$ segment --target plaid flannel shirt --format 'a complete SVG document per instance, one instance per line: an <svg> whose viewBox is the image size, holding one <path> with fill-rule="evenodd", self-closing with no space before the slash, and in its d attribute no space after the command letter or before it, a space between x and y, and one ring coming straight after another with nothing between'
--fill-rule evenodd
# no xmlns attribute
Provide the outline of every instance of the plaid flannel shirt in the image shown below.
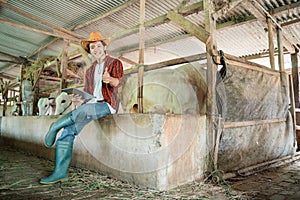
<svg viewBox="0 0 300 200"><path fill-rule="evenodd" d="M108 103L116 110L118 110L118 104L119 106L118 97L118 88L124 84L124 79L123 66L121 61L117 59L107 56L105 57L104 69L108 67L108 73L109 73L111 77L118 78L119 82L118 86L114 87L109 84L102 82L102 92L104 99L104 101ZM87 69L85 77L85 82L84 91L93 94L94 88L94 75L97 62L94 62L92 66L88 69Z"/></svg>

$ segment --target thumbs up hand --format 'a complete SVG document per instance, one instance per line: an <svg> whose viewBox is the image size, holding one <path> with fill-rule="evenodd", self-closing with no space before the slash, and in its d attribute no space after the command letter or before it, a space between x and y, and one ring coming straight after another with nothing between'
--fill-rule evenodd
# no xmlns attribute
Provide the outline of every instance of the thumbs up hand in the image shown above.
<svg viewBox="0 0 300 200"><path fill-rule="evenodd" d="M108 68L106 67L102 77L103 82L106 83L110 83L111 77L109 73L108 72Z"/></svg>

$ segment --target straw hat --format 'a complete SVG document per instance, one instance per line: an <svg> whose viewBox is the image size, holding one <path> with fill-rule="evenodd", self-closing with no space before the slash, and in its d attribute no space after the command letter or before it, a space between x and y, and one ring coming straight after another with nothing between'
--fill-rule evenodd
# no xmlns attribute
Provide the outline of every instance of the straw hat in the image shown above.
<svg viewBox="0 0 300 200"><path fill-rule="evenodd" d="M81 41L81 45L84 50L89 53L90 53L89 48L89 44L93 42L102 41L106 43L107 46L109 43L109 39L107 38L103 38L100 32L91 32L88 38L89 39L83 40Z"/></svg>

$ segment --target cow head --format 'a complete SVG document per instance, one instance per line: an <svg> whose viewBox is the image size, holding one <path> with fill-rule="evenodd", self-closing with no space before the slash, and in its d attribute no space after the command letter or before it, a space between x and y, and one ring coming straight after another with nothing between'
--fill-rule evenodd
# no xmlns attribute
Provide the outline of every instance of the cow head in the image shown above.
<svg viewBox="0 0 300 200"><path fill-rule="evenodd" d="M52 112L52 108L53 110L52 106L54 99L52 98L40 98L38 102L39 115L50 115L54 114Z"/></svg>
<svg viewBox="0 0 300 200"><path fill-rule="evenodd" d="M57 96L55 101L56 103L55 115L59 115L63 114L63 113L67 108L71 106L72 102L70 97L69 96L66 92L62 92L61 94Z"/></svg>

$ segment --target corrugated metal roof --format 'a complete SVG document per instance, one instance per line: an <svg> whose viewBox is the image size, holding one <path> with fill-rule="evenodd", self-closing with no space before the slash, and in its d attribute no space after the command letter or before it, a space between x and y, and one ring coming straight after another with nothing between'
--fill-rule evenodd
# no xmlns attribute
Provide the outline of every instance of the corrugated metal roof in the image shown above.
<svg viewBox="0 0 300 200"><path fill-rule="evenodd" d="M83 37L87 37L90 31L99 31L106 37L111 37L129 30L139 24L139 0L55 0L51 1L45 0L8 0L7 4L16 8L53 24L71 31L72 30ZM231 22L231 26L223 26L217 32L217 41L218 49L222 49L224 52L239 56L255 55L260 53L264 53L268 51L268 38L265 29L265 25L254 17L248 7L242 2L224 15L218 18L217 22L218 26L224 25ZM55 40L55 37L9 25L4 23L0 23L0 51L17 57L22 56L29 56L33 59L40 56L49 55L57 56L61 51L63 44L61 40ZM205 52L203 45L192 45L196 40L176 24L168 21L152 27L146 27L145 31L146 47L160 48L163 45L166 52L182 51L184 55L191 55ZM260 5L272 14L279 24L284 23L284 30L300 45L300 4L299 0L256 0ZM109 50L111 54L130 58L133 62L137 62L138 58L137 50L139 45L139 38L138 29L135 30L119 38L113 38ZM169 11L177 7L182 0L146 0L146 5L145 20L148 21L164 15ZM0 6L0 19L22 24L30 27L47 31L55 31L49 26L38 22L26 16L17 13L8 8ZM197 12L184 17L197 25L204 27L204 13L198 9ZM220 8L228 3L234 1L219 1L214 1L217 7ZM0 62L0 71L6 69L12 63ZM179 49L175 42L169 45L167 42L178 40L177 43L184 41L185 45L181 45L183 49ZM194 5L201 1L195 0L190 0L186 6ZM4 60L8 60L8 56L0 53L0 59ZM156 58L146 60L151 64ZM41 52L37 50L46 45ZM174 53L170 53L169 58L172 58ZM167 53L165 55L164 59L168 59ZM276 48L277 47L276 40L274 40ZM252 19L249 21L245 20L248 18ZM182 55L180 52L176 55Z"/></svg>

